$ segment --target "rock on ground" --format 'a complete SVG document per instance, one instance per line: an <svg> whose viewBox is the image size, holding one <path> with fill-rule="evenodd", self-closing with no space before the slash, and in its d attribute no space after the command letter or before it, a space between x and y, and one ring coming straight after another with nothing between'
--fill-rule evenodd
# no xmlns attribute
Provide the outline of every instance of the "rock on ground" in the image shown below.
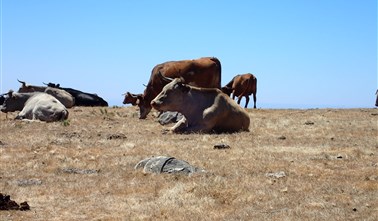
<svg viewBox="0 0 378 221"><path fill-rule="evenodd" d="M139 169L143 168L143 172L146 173L181 173L187 175L198 172L204 172L204 170L195 167L189 164L188 162L174 158L174 157L161 156L157 156L155 157L147 158L141 161L137 164L136 163L135 169Z"/></svg>

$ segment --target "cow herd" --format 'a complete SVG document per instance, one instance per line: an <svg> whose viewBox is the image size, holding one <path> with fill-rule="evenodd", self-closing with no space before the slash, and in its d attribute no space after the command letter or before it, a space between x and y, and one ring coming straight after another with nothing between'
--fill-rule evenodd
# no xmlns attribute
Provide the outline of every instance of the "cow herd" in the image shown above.
<svg viewBox="0 0 378 221"><path fill-rule="evenodd" d="M245 107L247 107L249 100L249 96L253 93L254 103L254 108L256 108L256 100L257 80L255 76L251 74L238 75L231 80L226 86L221 87L221 63L216 57L204 57L199 59L175 61L171 61L156 65L152 70L150 78L143 94L135 94L128 92L125 93L124 104L130 104L139 106L139 119L145 119L153 107L160 111L176 111L185 116L168 131L174 133L209 132L227 132L248 131L250 120L246 111L234 102L229 96L233 93L233 98L238 97L238 104L243 96L247 98Z"/></svg>
<svg viewBox="0 0 378 221"><path fill-rule="evenodd" d="M16 119L39 120L48 122L64 120L68 118L68 112L67 108L70 108L74 106L108 106L108 103L103 99L97 95L84 92L70 88L61 88L59 84L50 83L45 86L37 86L29 85L22 81L18 80L21 84L21 86L17 92L10 91L7 93L0 96L0 110L5 113L9 112L20 111L16 118Z"/></svg>
<svg viewBox="0 0 378 221"><path fill-rule="evenodd" d="M185 116L180 120L168 131L174 133L209 132L227 132L248 131L250 120L247 112L238 105L243 96L246 97L245 109L249 102L249 96L253 93L254 107L256 109L256 98L257 80L255 76L251 74L236 75L226 86L221 87L221 63L216 57L204 57L199 59L175 61L171 61L156 65L152 70L150 78L143 94L125 93L124 104L130 104L139 106L139 118L144 120L153 108L159 111L176 111ZM23 81L17 80L22 84L17 92L10 91L0 96L0 111L6 112L20 111L16 119L40 120L49 122L68 119L68 109L74 106L108 106L107 102L97 95L70 88L65 88L53 83L42 83L46 86L38 86L28 85ZM238 104L233 100L238 97Z"/></svg>

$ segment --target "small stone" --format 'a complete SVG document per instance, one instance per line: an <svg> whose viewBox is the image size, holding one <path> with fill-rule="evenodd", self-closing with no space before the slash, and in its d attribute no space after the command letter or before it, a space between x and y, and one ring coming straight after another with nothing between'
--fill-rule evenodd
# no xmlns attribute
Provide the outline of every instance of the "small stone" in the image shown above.
<svg viewBox="0 0 378 221"><path fill-rule="evenodd" d="M107 139L109 140L120 139L125 139L127 138L126 135L125 135L121 133L116 133L118 134L111 134L107 135Z"/></svg>
<svg viewBox="0 0 378 221"><path fill-rule="evenodd" d="M280 171L278 172L274 172L266 173L267 178L268 177L275 178L279 179L277 178L282 178L286 176L285 172L284 171Z"/></svg>
<svg viewBox="0 0 378 221"><path fill-rule="evenodd" d="M99 173L100 170L90 169L86 169L70 168L65 168L61 169L61 172L71 174L95 174Z"/></svg>
<svg viewBox="0 0 378 221"><path fill-rule="evenodd" d="M215 146L214 144L214 149L228 149L231 147L229 145L225 144L216 144Z"/></svg>
<svg viewBox="0 0 378 221"><path fill-rule="evenodd" d="M21 180L17 180L17 185L20 186L26 186L41 185L42 183L42 181L38 179L23 179Z"/></svg>

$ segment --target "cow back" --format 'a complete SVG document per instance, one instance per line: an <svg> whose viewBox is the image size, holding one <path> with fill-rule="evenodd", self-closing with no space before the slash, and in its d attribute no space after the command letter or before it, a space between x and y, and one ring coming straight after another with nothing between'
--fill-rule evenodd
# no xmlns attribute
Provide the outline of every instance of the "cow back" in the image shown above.
<svg viewBox="0 0 378 221"><path fill-rule="evenodd" d="M23 109L19 114L17 118L24 119L29 119L33 120L36 119L49 122L54 121L60 120L67 119L68 115L68 112L65 107L61 102L51 95L46 93L37 93L31 97L27 100Z"/></svg>
<svg viewBox="0 0 378 221"><path fill-rule="evenodd" d="M44 92L51 95L60 101L65 107L70 108L74 106L75 102L75 98L69 93L61 89L49 87L48 86Z"/></svg>
<svg viewBox="0 0 378 221"><path fill-rule="evenodd" d="M163 76L173 78L183 78L186 83L193 86L205 88L221 88L221 68L219 60L215 58L199 58L201 59L176 61L172 62L167 62L157 66L157 68L153 70L153 78L160 78L157 75L159 71ZM162 80L157 79L158 83ZM163 82L162 86L166 85Z"/></svg>

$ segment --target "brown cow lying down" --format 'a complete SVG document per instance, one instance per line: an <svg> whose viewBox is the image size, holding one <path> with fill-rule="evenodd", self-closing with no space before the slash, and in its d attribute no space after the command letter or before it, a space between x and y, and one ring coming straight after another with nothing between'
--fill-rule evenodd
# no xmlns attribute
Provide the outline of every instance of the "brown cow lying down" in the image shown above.
<svg viewBox="0 0 378 221"><path fill-rule="evenodd" d="M183 114L184 118L175 124L169 131L175 133L183 133L202 132L206 133L213 132L229 132L248 131L249 129L250 119L247 112L233 101L233 100L216 88L200 88L184 84L182 79L176 78L166 85L161 92L155 99L151 101L151 105L156 109L162 111L177 111Z"/></svg>

